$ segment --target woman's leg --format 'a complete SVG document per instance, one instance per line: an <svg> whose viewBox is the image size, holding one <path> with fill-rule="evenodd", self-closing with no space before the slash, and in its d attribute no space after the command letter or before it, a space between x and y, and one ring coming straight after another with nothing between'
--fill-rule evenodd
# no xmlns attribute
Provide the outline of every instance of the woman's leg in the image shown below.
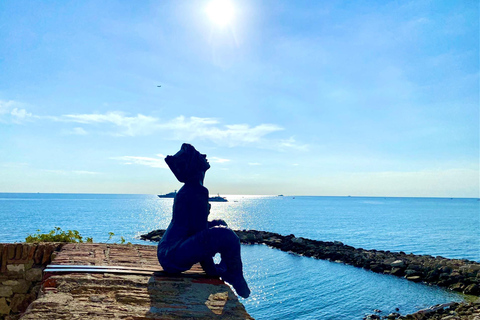
<svg viewBox="0 0 480 320"><path fill-rule="evenodd" d="M216 253L220 253L222 261L221 264L223 268L216 269L218 275L233 286L239 295L245 298L249 296L250 291L246 282L243 276L242 264L240 250L240 242L238 236L230 229L223 227L215 227L201 231L188 239L176 248L173 263L179 266L187 266L199 262L204 262L201 264L209 265L209 261ZM212 270L205 270L211 274ZM211 265L208 268L210 269Z"/></svg>

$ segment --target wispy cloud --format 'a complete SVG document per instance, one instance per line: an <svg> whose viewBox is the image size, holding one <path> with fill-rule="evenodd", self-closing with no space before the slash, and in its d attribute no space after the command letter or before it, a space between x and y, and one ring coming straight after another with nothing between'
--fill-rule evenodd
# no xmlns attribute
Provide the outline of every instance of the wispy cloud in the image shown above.
<svg viewBox="0 0 480 320"><path fill-rule="evenodd" d="M280 149L295 149L299 150L304 151L308 150L308 145L299 143L292 137L288 138L290 139L281 140L279 141L278 146Z"/></svg>
<svg viewBox="0 0 480 320"><path fill-rule="evenodd" d="M71 130L65 131L65 134L74 135L86 135L89 133L86 130L81 127L76 127Z"/></svg>
<svg viewBox="0 0 480 320"><path fill-rule="evenodd" d="M64 132L68 134L86 135L88 131L84 128L89 125L88 132L98 132L110 134L116 136L144 136L160 132L165 139L184 141L209 140L218 145L229 147L252 145L260 148L277 149L281 150L292 149L305 150L307 146L297 143L293 138L285 139L274 139L268 136L273 133L283 131L283 127L276 124L266 123L256 125L244 124L222 124L219 119L211 118L191 117L179 116L169 120L165 120L155 117L141 114L131 115L118 111L113 111L105 113L77 114L67 114L59 116L38 116L29 112L14 101L0 101L0 119L7 114L11 122L18 123L27 120L40 120L82 124L82 127L75 127Z"/></svg>
<svg viewBox="0 0 480 320"><path fill-rule="evenodd" d="M254 162L250 162L252 163L248 163L248 165L253 166L260 166L261 164L262 163Z"/></svg>
<svg viewBox="0 0 480 320"><path fill-rule="evenodd" d="M225 163L230 161L230 159L226 159L217 157L208 157L208 159L210 162L219 163Z"/></svg>
<svg viewBox="0 0 480 320"><path fill-rule="evenodd" d="M218 119L193 117L187 118L183 116L178 117L161 125L161 129L167 129L173 132L173 138L180 140L186 140L205 139L213 141L217 144L230 147L261 142L264 137L269 134L278 131L285 130L281 127L274 124L261 124L253 127L247 124L237 124L220 126Z"/></svg>
<svg viewBox="0 0 480 320"><path fill-rule="evenodd" d="M95 175L102 174L99 172L90 171L80 170L71 170L51 169L44 169L43 172L46 172L61 175L69 175L73 174L78 175Z"/></svg>
<svg viewBox="0 0 480 320"><path fill-rule="evenodd" d="M23 108L21 108L22 104L18 102L11 100L5 101L0 99L0 121L6 121L8 120L14 123L20 123L26 120L31 119L36 117L32 113L28 112Z"/></svg>
<svg viewBox="0 0 480 320"><path fill-rule="evenodd" d="M86 124L111 124L121 129L115 132L115 135L126 136L132 136L147 135L153 133L159 125L159 119L149 116L138 114L135 116L129 116L122 112L114 111L116 112L110 112L103 114L68 114L54 119L58 121L72 122Z"/></svg>
<svg viewBox="0 0 480 320"><path fill-rule="evenodd" d="M118 160L122 162L126 165L133 165L131 164L147 166L155 168L168 168L164 160L165 156L161 154L157 154L157 158L148 157L136 156L125 156L113 157L110 159Z"/></svg>
<svg viewBox="0 0 480 320"><path fill-rule="evenodd" d="M8 101L0 100L0 115L5 114L6 114L10 113L14 106L15 102L11 100Z"/></svg>

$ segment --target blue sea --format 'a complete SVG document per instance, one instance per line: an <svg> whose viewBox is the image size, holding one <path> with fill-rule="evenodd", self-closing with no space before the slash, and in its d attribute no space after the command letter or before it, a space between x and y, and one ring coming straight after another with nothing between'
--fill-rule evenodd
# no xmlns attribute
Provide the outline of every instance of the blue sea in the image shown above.
<svg viewBox="0 0 480 320"><path fill-rule="evenodd" d="M420 198L249 196L231 195L226 203L212 203L211 219L224 218L232 229L256 229L326 241L339 241L355 247L457 258L463 258L480 262L480 203L479 199ZM242 251L245 275L252 291L251 298L240 300L255 319L360 319L378 309L387 314L398 308L401 314L411 313L435 304L463 300L464 296L438 288L410 282L400 278L383 275L341 264L294 255L260 245L243 246ZM154 195L76 194L48 194L0 193L0 242L21 242L27 235L36 233L37 229L46 232L58 226L65 230L77 230L84 236L92 237L97 242L119 242L122 237L131 243L149 244L137 239L139 235L155 229L166 228L170 221L173 199L161 199ZM110 231L116 234L108 241Z"/></svg>

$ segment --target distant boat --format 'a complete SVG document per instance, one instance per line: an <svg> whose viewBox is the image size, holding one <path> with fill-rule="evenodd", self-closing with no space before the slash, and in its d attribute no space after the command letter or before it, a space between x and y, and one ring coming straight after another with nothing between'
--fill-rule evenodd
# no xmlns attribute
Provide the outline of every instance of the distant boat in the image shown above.
<svg viewBox="0 0 480 320"><path fill-rule="evenodd" d="M228 202L228 200L224 197L219 196L219 194L216 195L218 196L210 197L209 198L209 202Z"/></svg>
<svg viewBox="0 0 480 320"><path fill-rule="evenodd" d="M166 193L168 194L158 195L159 198L175 198L176 194L177 194L177 190L173 191L175 192Z"/></svg>
<svg viewBox="0 0 480 320"><path fill-rule="evenodd" d="M283 197L283 194L279 194L281 195L278 195L278 197Z"/></svg>

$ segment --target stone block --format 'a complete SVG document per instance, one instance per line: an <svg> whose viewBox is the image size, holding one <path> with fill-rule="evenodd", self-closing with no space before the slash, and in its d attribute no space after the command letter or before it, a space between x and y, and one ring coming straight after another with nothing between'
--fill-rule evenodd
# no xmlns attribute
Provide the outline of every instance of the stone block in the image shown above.
<svg viewBox="0 0 480 320"><path fill-rule="evenodd" d="M45 247L41 264L44 265L48 264L51 260L51 254L53 253L54 249L53 245L49 245Z"/></svg>
<svg viewBox="0 0 480 320"><path fill-rule="evenodd" d="M23 244L19 243L15 245L15 255L14 259L16 260L20 260L22 256L23 252Z"/></svg>
<svg viewBox="0 0 480 320"><path fill-rule="evenodd" d="M19 279L18 281L17 279L17 284L11 287L14 293L24 294L28 292L31 286L31 282L27 281L23 279Z"/></svg>
<svg viewBox="0 0 480 320"><path fill-rule="evenodd" d="M27 258L28 260L32 260L33 262L34 258L34 255L38 245L36 244L32 244L29 248L29 250Z"/></svg>
<svg viewBox="0 0 480 320"><path fill-rule="evenodd" d="M0 289L0 297L9 297L13 295L13 292L12 287L8 286L1 286Z"/></svg>
<svg viewBox="0 0 480 320"><path fill-rule="evenodd" d="M31 269L26 271L25 279L28 281L41 281L43 276L43 272L41 268L33 268Z"/></svg>
<svg viewBox="0 0 480 320"><path fill-rule="evenodd" d="M28 258L29 251L31 246L32 246L32 244L26 243L24 244L23 245L22 250L22 254L21 259L23 260L27 260Z"/></svg>
<svg viewBox="0 0 480 320"><path fill-rule="evenodd" d="M7 245L3 245L2 251L0 253L1 256L0 271L2 273L6 272L6 268L8 253L8 249Z"/></svg>
<svg viewBox="0 0 480 320"><path fill-rule="evenodd" d="M15 255L15 245L13 244L7 244L7 253L8 251L7 259L10 260L14 259Z"/></svg>
<svg viewBox="0 0 480 320"><path fill-rule="evenodd" d="M41 264L43 256L44 248L44 246L42 245L38 245L34 255L34 261L37 265Z"/></svg>
<svg viewBox="0 0 480 320"><path fill-rule="evenodd" d="M9 314L11 309L7 303L5 298L0 298L0 315L4 315Z"/></svg>
<svg viewBox="0 0 480 320"><path fill-rule="evenodd" d="M17 313L21 311L24 311L28 305L28 303L25 307L26 301L25 302L26 295L24 294L15 294L11 301L10 306L12 312Z"/></svg>
<svg viewBox="0 0 480 320"><path fill-rule="evenodd" d="M25 265L25 271L27 271L31 269L33 265L33 260L25 260L24 267Z"/></svg>
<svg viewBox="0 0 480 320"><path fill-rule="evenodd" d="M14 273L23 273L25 271L25 267L24 264L11 264L7 265L7 271Z"/></svg>

